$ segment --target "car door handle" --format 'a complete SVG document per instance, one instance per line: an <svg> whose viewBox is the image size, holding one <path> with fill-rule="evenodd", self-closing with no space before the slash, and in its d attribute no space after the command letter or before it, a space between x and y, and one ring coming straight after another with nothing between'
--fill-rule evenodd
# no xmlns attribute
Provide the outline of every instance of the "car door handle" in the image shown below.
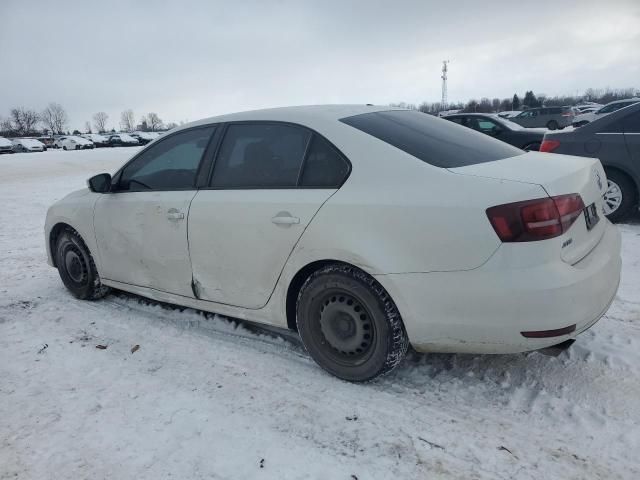
<svg viewBox="0 0 640 480"><path fill-rule="evenodd" d="M167 218L170 220L183 220L185 216L184 213L175 211L171 211L167 212Z"/></svg>
<svg viewBox="0 0 640 480"><path fill-rule="evenodd" d="M272 217L271 222L277 225L292 225L300 223L300 218L292 216L289 212L279 212L276 216Z"/></svg>

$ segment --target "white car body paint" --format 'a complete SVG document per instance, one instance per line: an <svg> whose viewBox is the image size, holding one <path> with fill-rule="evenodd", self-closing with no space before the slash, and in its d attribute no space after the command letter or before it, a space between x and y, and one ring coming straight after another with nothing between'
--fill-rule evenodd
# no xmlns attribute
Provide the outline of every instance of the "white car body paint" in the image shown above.
<svg viewBox="0 0 640 480"><path fill-rule="evenodd" d="M59 147L68 150L74 150L93 146L93 142L79 136L67 136L58 140L54 143Z"/></svg>
<svg viewBox="0 0 640 480"><path fill-rule="evenodd" d="M35 139L27 138L17 138L13 140L13 144L19 149L23 151L34 152L41 152L45 150L45 145L41 142Z"/></svg>
<svg viewBox="0 0 640 480"><path fill-rule="evenodd" d="M45 227L47 240L55 224L66 223L79 231L92 253L105 284L158 300L278 326L287 326L286 304L288 287L298 271L316 261L343 261L354 265L375 277L391 295L399 309L412 344L417 350L498 353L525 351L556 344L574 336L598 320L614 297L620 277L620 235L605 217L589 233L581 216L565 234L546 241L501 244L484 211L494 205L570 193L580 193L586 205L595 202L601 211L601 194L595 174L606 180L600 163L596 160L532 152L507 159L447 170L433 166L337 120L348 116L390 108L350 106L284 108L240 113L199 121L181 128L238 120L284 121L303 125L325 136L351 161L353 171L339 190L215 190L97 194L86 190L72 194L50 208ZM526 339L519 332L558 329L576 323L575 333L546 339ZM299 219L299 224L273 224L272 218L288 214ZM185 219L166 218L172 209ZM191 275L200 296L193 296Z"/></svg>

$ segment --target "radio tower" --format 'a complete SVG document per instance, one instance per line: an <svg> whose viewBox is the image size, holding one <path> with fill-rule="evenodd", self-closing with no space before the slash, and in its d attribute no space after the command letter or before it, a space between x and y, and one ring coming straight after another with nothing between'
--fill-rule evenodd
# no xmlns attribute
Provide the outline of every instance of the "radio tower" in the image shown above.
<svg viewBox="0 0 640 480"><path fill-rule="evenodd" d="M443 111L447 110L447 78L448 66L449 60L444 60L443 62L441 79L442 77L442 91L441 106L441 110Z"/></svg>

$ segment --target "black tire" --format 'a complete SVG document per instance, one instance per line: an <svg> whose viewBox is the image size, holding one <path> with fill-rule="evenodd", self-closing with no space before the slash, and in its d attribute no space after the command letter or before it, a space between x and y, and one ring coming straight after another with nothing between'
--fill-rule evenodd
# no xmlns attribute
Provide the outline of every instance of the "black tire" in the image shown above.
<svg viewBox="0 0 640 480"><path fill-rule="evenodd" d="M64 149L62 150L67 150L67 147L65 146L61 147Z"/></svg>
<svg viewBox="0 0 640 480"><path fill-rule="evenodd" d="M540 142L533 142L524 146L522 149L526 151L539 151L541 144Z"/></svg>
<svg viewBox="0 0 640 480"><path fill-rule="evenodd" d="M550 120L546 125L549 130L554 130L558 129L559 126L556 120Z"/></svg>
<svg viewBox="0 0 640 480"><path fill-rule="evenodd" d="M609 195L613 188L618 188L622 196L620 203L612 212L606 215L609 220L614 223L622 221L628 218L634 210L638 201L638 193L631 179L626 175L615 170L606 170L607 178L609 182L607 193L605 193L605 202L610 208L612 205Z"/></svg>
<svg viewBox="0 0 640 480"><path fill-rule="evenodd" d="M369 381L394 369L405 357L409 344L408 337L398 310L390 296L374 278L354 267L342 264L332 264L315 272L305 281L298 295L296 307L296 324L304 346L313 359L328 372L344 380L355 382Z"/></svg>
<svg viewBox="0 0 640 480"><path fill-rule="evenodd" d="M65 286L76 298L84 300L96 300L102 298L110 291L109 287L102 285L93 259L83 240L77 232L69 229L62 232L57 238L54 253L59 274Z"/></svg>

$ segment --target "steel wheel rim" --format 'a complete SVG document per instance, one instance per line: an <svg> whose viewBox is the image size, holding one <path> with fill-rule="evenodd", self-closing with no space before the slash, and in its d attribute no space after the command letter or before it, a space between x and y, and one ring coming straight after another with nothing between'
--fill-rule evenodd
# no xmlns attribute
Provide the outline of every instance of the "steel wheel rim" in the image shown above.
<svg viewBox="0 0 640 480"><path fill-rule="evenodd" d="M335 289L325 293L316 305L318 324L317 322L316 336L323 347L324 354L336 363L348 366L354 366L365 362L373 354L376 337L375 325L369 312L360 300L349 292L339 289Z"/></svg>
<svg viewBox="0 0 640 480"><path fill-rule="evenodd" d="M75 245L69 245L63 250L61 255L66 275L72 283L78 286L83 286L86 284L88 277L88 267L82 253Z"/></svg>
<svg viewBox="0 0 640 480"><path fill-rule="evenodd" d="M608 186L607 190L604 195L604 203L603 210L605 215L607 216L615 212L620 206L622 202L623 198L622 190L620 188L618 184L608 179Z"/></svg>

